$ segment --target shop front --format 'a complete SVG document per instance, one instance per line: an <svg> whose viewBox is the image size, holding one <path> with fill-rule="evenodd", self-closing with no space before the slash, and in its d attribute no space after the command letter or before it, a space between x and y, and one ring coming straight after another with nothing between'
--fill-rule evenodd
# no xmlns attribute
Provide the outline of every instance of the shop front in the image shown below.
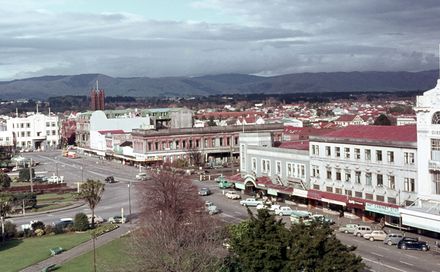
<svg viewBox="0 0 440 272"><path fill-rule="evenodd" d="M348 196L315 190L313 189L309 189L308 192L307 197L309 200L309 202L312 206L326 208L337 211L342 211L346 208L348 200Z"/></svg>

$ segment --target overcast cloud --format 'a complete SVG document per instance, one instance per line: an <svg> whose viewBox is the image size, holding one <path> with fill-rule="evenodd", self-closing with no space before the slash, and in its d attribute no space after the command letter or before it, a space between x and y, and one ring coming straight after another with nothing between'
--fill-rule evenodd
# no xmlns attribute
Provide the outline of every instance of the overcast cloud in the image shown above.
<svg viewBox="0 0 440 272"><path fill-rule="evenodd" d="M438 45L440 41L440 1L386 0L354 0L350 1L306 0L199 0L186 3L189 9L209 15L224 16L224 22L204 20L189 14L186 20L153 20L142 12L128 12L124 10L108 12L104 8L100 11L71 11L61 7L73 2L68 0L60 1L41 0L37 1L20 1L20 5L0 0L0 79L6 80L33 76L65 74L98 73L121 77L144 76L154 77L169 76L191 76L222 73L241 73L265 75L274 75L298 72L361 71L375 70L382 71L417 71L438 68Z"/></svg>

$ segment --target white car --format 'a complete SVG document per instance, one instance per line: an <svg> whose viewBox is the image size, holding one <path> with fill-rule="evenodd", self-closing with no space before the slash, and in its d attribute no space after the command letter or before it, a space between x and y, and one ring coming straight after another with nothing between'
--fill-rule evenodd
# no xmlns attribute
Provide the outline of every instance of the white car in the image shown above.
<svg viewBox="0 0 440 272"><path fill-rule="evenodd" d="M279 207L279 208L275 210L275 214L281 216L289 216L295 211L291 209L291 208L287 206L282 206L284 207Z"/></svg>
<svg viewBox="0 0 440 272"><path fill-rule="evenodd" d="M148 174L146 173L140 173L136 175L136 179L139 180L148 180L149 178Z"/></svg>
<svg viewBox="0 0 440 272"><path fill-rule="evenodd" d="M94 223L96 224L100 224L104 222L104 219L101 217L95 214L94 219ZM92 216L93 215L89 214L88 213L87 217L90 225L92 222Z"/></svg>
<svg viewBox="0 0 440 272"><path fill-rule="evenodd" d="M239 194L235 191L228 191L225 195L228 199L232 199L234 200L239 199L241 198L240 194Z"/></svg>
<svg viewBox="0 0 440 272"><path fill-rule="evenodd" d="M47 179L48 184L49 183L63 183L64 179L64 176L57 176L54 175L49 177Z"/></svg>
<svg viewBox="0 0 440 272"><path fill-rule="evenodd" d="M266 210L271 211L273 212L281 207L280 206L280 205L275 204L271 205L264 204L260 204L256 206L256 208L257 210L262 209L268 209Z"/></svg>

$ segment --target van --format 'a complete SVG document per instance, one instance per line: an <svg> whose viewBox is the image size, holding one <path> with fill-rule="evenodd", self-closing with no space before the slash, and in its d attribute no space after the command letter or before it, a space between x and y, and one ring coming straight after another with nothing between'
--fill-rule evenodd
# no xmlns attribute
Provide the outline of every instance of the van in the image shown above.
<svg viewBox="0 0 440 272"><path fill-rule="evenodd" d="M372 232L372 228L369 226L361 226L363 225L356 227L353 234L354 235L358 237L363 237L364 234L370 233Z"/></svg>

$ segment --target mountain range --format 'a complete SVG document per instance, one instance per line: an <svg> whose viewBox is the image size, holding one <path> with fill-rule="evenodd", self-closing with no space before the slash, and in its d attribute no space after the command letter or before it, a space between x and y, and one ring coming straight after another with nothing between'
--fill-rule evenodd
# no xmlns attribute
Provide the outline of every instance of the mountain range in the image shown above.
<svg viewBox="0 0 440 272"><path fill-rule="evenodd" d="M17 99L21 98L34 99L44 99L55 96L76 95L87 95L99 80L99 88L103 88L108 96L121 96L144 97L163 96L174 97L191 96L240 93L300 93L323 92L347 92L374 91L378 92L427 90L435 86L438 75L438 69L418 72L346 72L314 73L300 73L266 77L242 74L228 74L210 75L195 77L165 77L157 78L141 77L121 78L98 74L62 75L37 77L8 81L0 81L0 99Z"/></svg>

